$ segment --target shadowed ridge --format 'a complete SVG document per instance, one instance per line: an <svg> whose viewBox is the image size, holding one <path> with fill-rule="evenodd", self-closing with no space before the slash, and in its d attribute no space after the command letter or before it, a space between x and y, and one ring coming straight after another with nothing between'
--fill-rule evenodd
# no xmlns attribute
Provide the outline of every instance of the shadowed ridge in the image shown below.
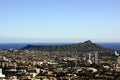
<svg viewBox="0 0 120 80"><path fill-rule="evenodd" d="M89 40L82 43L91 44L93 43L91 42L93 41Z"/></svg>
<svg viewBox="0 0 120 80"><path fill-rule="evenodd" d="M108 49L101 46L97 44L93 43L89 40L87 41L86 41L82 43L71 44L65 45L43 45L45 46L41 45L29 45L23 48L23 50L34 50L47 51L64 51L77 52L75 51L79 52L83 52L94 51L108 51L112 49Z"/></svg>

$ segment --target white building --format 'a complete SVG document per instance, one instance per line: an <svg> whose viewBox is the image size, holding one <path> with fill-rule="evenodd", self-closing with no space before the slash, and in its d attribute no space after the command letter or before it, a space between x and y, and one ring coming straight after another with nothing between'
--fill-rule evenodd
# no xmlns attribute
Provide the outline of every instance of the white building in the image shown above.
<svg viewBox="0 0 120 80"><path fill-rule="evenodd" d="M91 53L88 54L88 59L91 60Z"/></svg>
<svg viewBox="0 0 120 80"><path fill-rule="evenodd" d="M115 52L115 56L119 56L118 52L116 50Z"/></svg>
<svg viewBox="0 0 120 80"><path fill-rule="evenodd" d="M0 69L0 80L4 80L5 76L6 75L2 74L2 69Z"/></svg>
<svg viewBox="0 0 120 80"><path fill-rule="evenodd" d="M94 63L97 64L98 64L98 53L95 53L94 56Z"/></svg>

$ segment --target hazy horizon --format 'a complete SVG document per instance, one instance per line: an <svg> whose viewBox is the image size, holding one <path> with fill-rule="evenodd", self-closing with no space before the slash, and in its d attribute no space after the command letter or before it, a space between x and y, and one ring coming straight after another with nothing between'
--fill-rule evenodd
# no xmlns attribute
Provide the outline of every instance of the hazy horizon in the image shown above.
<svg viewBox="0 0 120 80"><path fill-rule="evenodd" d="M120 1L118 0L68 0L1 0L0 3L0 11L1 9L0 18L0 43L59 43L68 42L68 43L72 42L74 43L83 42L87 40L91 40L93 42L120 42L120 36L119 38L120 32L119 33L120 27L120 4L119 6Z"/></svg>

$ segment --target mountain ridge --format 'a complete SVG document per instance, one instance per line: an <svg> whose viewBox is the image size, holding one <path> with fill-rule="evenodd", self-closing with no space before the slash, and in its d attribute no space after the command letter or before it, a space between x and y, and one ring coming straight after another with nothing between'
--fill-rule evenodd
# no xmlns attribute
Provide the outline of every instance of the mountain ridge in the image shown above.
<svg viewBox="0 0 120 80"><path fill-rule="evenodd" d="M95 51L111 51L112 49L105 48L97 44L93 43L91 43L93 42L89 40L87 41L86 41L82 43L69 44L61 45L28 45L21 49L26 50L34 50L47 51L67 51L76 52L74 51L81 52Z"/></svg>

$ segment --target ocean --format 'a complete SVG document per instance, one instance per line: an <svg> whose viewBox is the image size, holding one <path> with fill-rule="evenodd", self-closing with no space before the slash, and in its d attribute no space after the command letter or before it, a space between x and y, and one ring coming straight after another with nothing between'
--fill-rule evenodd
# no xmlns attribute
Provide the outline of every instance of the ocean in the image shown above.
<svg viewBox="0 0 120 80"><path fill-rule="evenodd" d="M97 43L97 44L102 46L103 47L112 49L119 50L120 50L120 43Z"/></svg>
<svg viewBox="0 0 120 80"><path fill-rule="evenodd" d="M0 43L0 49L19 49L24 47L30 44L31 45L59 45L72 44L70 43ZM120 50L120 43L95 43L102 46L103 47L117 50Z"/></svg>
<svg viewBox="0 0 120 80"><path fill-rule="evenodd" d="M19 49L24 47L28 45L59 45L72 44L70 43L0 43L0 49Z"/></svg>

